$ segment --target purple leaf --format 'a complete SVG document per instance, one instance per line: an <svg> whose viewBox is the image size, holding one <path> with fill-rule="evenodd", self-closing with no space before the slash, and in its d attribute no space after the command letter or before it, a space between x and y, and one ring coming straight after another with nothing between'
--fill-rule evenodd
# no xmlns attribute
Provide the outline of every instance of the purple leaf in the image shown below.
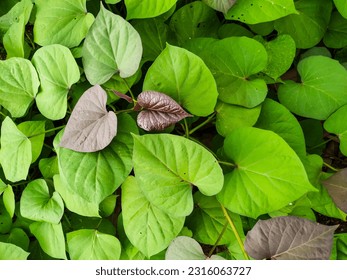
<svg viewBox="0 0 347 280"><path fill-rule="evenodd" d="M145 91L138 95L137 103L144 109L138 115L137 120L138 126L147 131L162 130L171 125L176 123L186 117L192 116L182 109L182 108L175 100L168 96L162 93L154 91Z"/></svg>
<svg viewBox="0 0 347 280"><path fill-rule="evenodd" d="M339 208L346 213L347 213L347 168L345 168L340 170L324 181L322 183L325 187L332 198L337 207Z"/></svg>
<svg viewBox="0 0 347 280"><path fill-rule="evenodd" d="M326 260L330 258L333 241L333 236L334 232L338 226L327 226L316 223L309 220L292 216L287 216L283 217L278 217L267 220L259 220L253 228L247 234L244 246L248 254L255 259L271 259L302 260L309 260L313 259L320 260Z"/></svg>
<svg viewBox="0 0 347 280"><path fill-rule="evenodd" d="M107 94L99 85L95 85L84 92L78 101L74 109L66 126L60 145L62 147L68 148L75 151L82 152L95 152L104 149L110 143L117 133L117 118L114 112L106 110Z"/></svg>

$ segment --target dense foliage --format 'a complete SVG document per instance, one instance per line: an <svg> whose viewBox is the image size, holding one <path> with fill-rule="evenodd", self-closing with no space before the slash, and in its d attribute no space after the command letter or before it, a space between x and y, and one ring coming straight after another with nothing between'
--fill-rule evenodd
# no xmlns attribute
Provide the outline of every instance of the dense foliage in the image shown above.
<svg viewBox="0 0 347 280"><path fill-rule="evenodd" d="M345 0L203 0L199 1L181 0L2 0L0 7L0 117L1 121L0 178L0 259L202 259L347 259L347 230L345 225L347 208L347 6Z"/></svg>

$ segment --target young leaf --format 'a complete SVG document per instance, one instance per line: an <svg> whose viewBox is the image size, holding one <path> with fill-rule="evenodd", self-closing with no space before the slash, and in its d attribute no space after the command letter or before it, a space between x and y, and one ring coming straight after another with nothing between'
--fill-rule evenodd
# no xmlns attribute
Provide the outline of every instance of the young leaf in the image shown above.
<svg viewBox="0 0 347 280"><path fill-rule="evenodd" d="M158 130L162 130L171 125L176 123L186 117L192 116L184 111L180 105L174 100L170 97L165 94L159 92L153 91L145 91L140 93L138 97L137 102L141 107L145 109L138 114L137 121L138 126L147 131Z"/></svg>
<svg viewBox="0 0 347 280"><path fill-rule="evenodd" d="M162 210L150 203L142 191L135 177L128 177L122 185L122 197L123 223L125 232L132 244L148 257L152 256L167 248L170 243L178 234L181 230L183 226L185 218L183 217L173 217L169 215Z"/></svg>
<svg viewBox="0 0 347 280"><path fill-rule="evenodd" d="M21 117L25 114L32 103L38 91L40 83L37 73L31 62L23 58L11 58L4 61L0 60L0 85L1 83L0 92L0 104L4 107L11 113L12 117Z"/></svg>
<svg viewBox="0 0 347 280"><path fill-rule="evenodd" d="M89 229L83 229L67 233L67 245L69 254L72 260L118 260L120 256L121 252L121 245L118 239L114 236L97 231L99 230Z"/></svg>
<svg viewBox="0 0 347 280"><path fill-rule="evenodd" d="M229 10L233 5L234 5L237 0L202 0L203 2L212 8L216 10L224 13L225 15Z"/></svg>
<svg viewBox="0 0 347 280"><path fill-rule="evenodd" d="M44 222L35 222L29 225L31 233L35 236L39 243L43 251L50 256L54 258L61 259L66 259L65 246L65 240L63 231L61 223L55 224Z"/></svg>
<svg viewBox="0 0 347 280"><path fill-rule="evenodd" d="M34 27L34 41L38 44L42 46L53 44L60 44L70 48L78 46L86 35L90 27L94 21L94 16L86 11L86 0L74 0L76 1L62 0L58 1L52 0L36 0L35 5L37 9Z"/></svg>
<svg viewBox="0 0 347 280"><path fill-rule="evenodd" d="M301 83L294 83L293 81L289 80L279 86L278 93L278 97L281 103L287 107L292 112L298 115L319 120L326 120L333 112L346 103L347 95L347 71L339 62L330 58L321 56L310 56L300 61L297 68L301 78Z"/></svg>
<svg viewBox="0 0 347 280"><path fill-rule="evenodd" d="M71 52L67 47L60 45L48 45L37 50L33 56L32 61L39 75L41 82L40 92L36 95L36 103L40 112L47 118L54 120L62 119L65 116L67 108L67 95L72 85L78 81L80 77L80 74L78 66Z"/></svg>
<svg viewBox="0 0 347 280"><path fill-rule="evenodd" d="M346 123L347 115L347 104L341 107L331 115L328 118L324 123L324 127L328 132L337 134L338 135L340 142L340 149L341 153L347 156L347 121Z"/></svg>
<svg viewBox="0 0 347 280"><path fill-rule="evenodd" d="M140 0L142 1L134 0L125 0L125 4L127 11L127 20L137 18L149 18L156 17L168 11L173 6L174 6L177 1L178 0L167 0L163 1L153 0Z"/></svg>
<svg viewBox="0 0 347 280"><path fill-rule="evenodd" d="M268 220L261 220L247 233L245 244L245 249L250 256L256 259L293 260L328 260L331 252L334 232L338 226L327 226L318 224L309 220L292 216L279 217Z"/></svg>
<svg viewBox="0 0 347 280"><path fill-rule="evenodd" d="M27 185L22 194L20 201L20 207L21 215L25 218L36 221L42 222L46 222L58 224L62 217L64 210L64 205L63 201L58 193L54 192L52 195L49 193L49 189L45 180L41 179L37 179L32 181Z"/></svg>
<svg viewBox="0 0 347 280"><path fill-rule="evenodd" d="M130 23L126 21L121 17L107 10L101 5L100 10L93 25L90 29L83 44L82 55L82 60L86 76L88 80L92 85L105 83L115 74L119 73L120 77L125 78L133 76L139 67L142 54L142 46L140 36Z"/></svg>
<svg viewBox="0 0 347 280"><path fill-rule="evenodd" d="M18 129L13 121L8 117L6 117L1 126L1 142L0 159L1 165L5 174L6 179L15 182L26 179L32 159L32 155L31 146L30 140Z"/></svg>
<svg viewBox="0 0 347 280"><path fill-rule="evenodd" d="M322 182L328 191L329 195L330 195L337 206L346 213L347 213L347 168L345 168L338 171L327 179Z"/></svg>
<svg viewBox="0 0 347 280"><path fill-rule="evenodd" d="M136 177L140 187L144 194L151 203L167 213L175 217L186 216L192 212L193 208L192 186L194 185L205 195L209 196L217 194L223 186L223 176L222 171L214 156L201 146L190 140L179 136L168 134L160 134L156 135L149 135L139 136L133 135L134 141L133 163ZM155 174L152 170L156 170Z"/></svg>
<svg viewBox="0 0 347 280"><path fill-rule="evenodd" d="M236 168L225 176L225 181L223 190L216 195L218 199L226 208L235 213L254 218L259 216L282 208L299 198L306 193L312 191L317 191L310 183L303 165L297 155L281 137L271 131L250 127L243 127L233 130L225 139L223 149L226 156L232 160L235 164ZM291 172L295 169L295 173Z"/></svg>
<svg viewBox="0 0 347 280"><path fill-rule="evenodd" d="M21 248L15 245L10 243L6 243L0 242L0 260L26 260L30 253L29 253L25 251Z"/></svg>
<svg viewBox="0 0 347 280"><path fill-rule="evenodd" d="M233 20L237 20L246 23L251 24L255 24L259 23L272 21L279 18L284 17L288 15L296 12L294 4L292 0L278 0L274 1L268 0L240 0L235 3L225 16L226 19Z"/></svg>
<svg viewBox="0 0 347 280"><path fill-rule="evenodd" d="M164 92L178 102L183 107L193 114L199 116L207 116L213 112L217 100L218 94L215 81L210 71L200 58L187 50L167 44L166 48L156 59L148 70L143 85L143 91L152 90Z"/></svg>
<svg viewBox="0 0 347 280"><path fill-rule="evenodd" d="M63 136L61 140L60 146L79 152L93 152L102 150L111 143L112 139L117 135L117 117L113 111L106 111L107 94L98 84L85 91L83 95L82 95L74 108L66 126Z"/></svg>

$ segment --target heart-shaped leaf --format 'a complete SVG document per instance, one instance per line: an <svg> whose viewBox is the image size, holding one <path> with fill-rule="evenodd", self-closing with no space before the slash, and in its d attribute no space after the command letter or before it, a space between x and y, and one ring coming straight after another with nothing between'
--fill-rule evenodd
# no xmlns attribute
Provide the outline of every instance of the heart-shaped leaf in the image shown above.
<svg viewBox="0 0 347 280"><path fill-rule="evenodd" d="M133 76L139 67L142 54L142 48L141 39L139 35L129 22L125 21L122 17L115 14L107 10L101 5L100 10L84 41L82 52L82 60L86 76L88 80L92 85L105 83L115 74L119 73L120 77L125 78Z"/></svg>
<svg viewBox="0 0 347 280"><path fill-rule="evenodd" d="M301 78L301 83L296 83L290 80L287 81L279 86L278 93L278 97L281 103L287 107L292 112L298 115L319 120L325 120L335 111L340 107L346 103L347 97L347 71L339 62L330 58L322 56L310 56L300 61L297 68Z"/></svg>
<svg viewBox="0 0 347 280"><path fill-rule="evenodd" d="M347 168L345 168L338 171L330 177L324 181L322 182L328 191L329 195L330 195L337 206L346 213L347 213Z"/></svg>
<svg viewBox="0 0 347 280"><path fill-rule="evenodd" d="M347 117L347 104L341 107L331 115L329 117L324 123L324 127L328 132L337 134L338 135L340 142L340 149L341 153L347 156L347 121L346 123Z"/></svg>
<svg viewBox="0 0 347 280"><path fill-rule="evenodd" d="M108 146L117 133L117 117L114 112L106 110L107 94L98 84L85 91L77 103L66 126L60 145L62 147L68 148L75 151L82 152L93 152L101 150Z"/></svg>
<svg viewBox="0 0 347 280"><path fill-rule="evenodd" d="M0 242L0 260L26 260L30 253L29 253L25 251L21 248L13 244L9 243Z"/></svg>
<svg viewBox="0 0 347 280"><path fill-rule="evenodd" d="M118 260L120 256L121 250L121 245L118 239L114 236L100 232L96 230L92 229L83 229L67 233L67 243L69 254L72 260Z"/></svg>
<svg viewBox="0 0 347 280"><path fill-rule="evenodd" d="M202 249L202 248L198 242L192 238L185 236L179 236L172 241L166 252L165 257L166 260L205 260L209 259L216 260L221 260L225 259L221 257L216 255L211 256L210 258L205 255Z"/></svg>
<svg viewBox="0 0 347 280"><path fill-rule="evenodd" d="M127 11L127 20L135 18L149 18L156 17L168 11L173 6L174 6L177 1L178 0L167 0L163 1L153 0L140 0L142 1L134 0L124 0Z"/></svg>
<svg viewBox="0 0 347 280"><path fill-rule="evenodd" d="M169 215L162 210L150 203L142 191L135 177L130 176L126 180L122 186L122 195L123 223L125 232L131 243L145 255L149 257L158 253L165 249L181 230L184 223L185 217L173 217Z"/></svg>
<svg viewBox="0 0 347 280"><path fill-rule="evenodd" d="M247 233L245 244L245 249L250 256L256 259L273 259L277 260L281 259L294 260L329 260L333 242L333 236L334 232L338 226L327 226L316 223L309 220L292 216L285 217L278 217L267 220L261 220Z"/></svg>
<svg viewBox="0 0 347 280"><path fill-rule="evenodd" d="M20 207L21 215L26 218L36 221L53 223L58 224L63 214L64 208L64 204L59 194L55 192L51 195L50 195L48 186L45 180L41 179L37 179L29 183L24 190L20 202Z"/></svg>
<svg viewBox="0 0 347 280"><path fill-rule="evenodd" d="M175 100L168 96L162 93L154 91L143 91L138 97L137 102L141 107L145 109L138 114L137 120L137 124L143 129L147 131L158 130L162 130L171 125L191 115L186 112L182 108Z"/></svg>

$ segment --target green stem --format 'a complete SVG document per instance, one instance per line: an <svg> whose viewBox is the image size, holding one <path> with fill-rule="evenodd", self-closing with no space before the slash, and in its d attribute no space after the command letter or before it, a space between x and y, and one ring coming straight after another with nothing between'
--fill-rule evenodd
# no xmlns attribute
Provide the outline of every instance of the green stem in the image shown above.
<svg viewBox="0 0 347 280"><path fill-rule="evenodd" d="M210 116L206 119L206 120L195 127L193 129L189 131L189 135L193 134L195 132L207 124L211 121L212 121L215 116L215 113L214 113Z"/></svg>
<svg viewBox="0 0 347 280"><path fill-rule="evenodd" d="M219 242L223 236L227 228L228 224L228 222L226 222L221 232L218 237L218 238L215 243L211 249L208 254L208 257L211 257L214 251L218 245Z"/></svg>
<svg viewBox="0 0 347 280"><path fill-rule="evenodd" d="M133 108L127 109L116 111L115 110L115 114L126 113L132 112L134 110L134 106Z"/></svg>
<svg viewBox="0 0 347 280"><path fill-rule="evenodd" d="M188 124L185 118L184 120L184 125L185 137L188 138L189 138L190 133L189 130Z"/></svg>
<svg viewBox="0 0 347 280"><path fill-rule="evenodd" d="M250 260L250 259L244 248L243 242L242 241L232 220L228 214L226 209L221 203L220 205L221 207L224 215L230 226L234 234L239 245L244 256L246 260Z"/></svg>
<svg viewBox="0 0 347 280"><path fill-rule="evenodd" d="M322 146L328 143L334 139L330 138L328 140L324 141L323 142L312 147L308 147L309 150L313 150Z"/></svg>
<svg viewBox="0 0 347 280"><path fill-rule="evenodd" d="M5 115L1 110L0 113L5 119L7 116L8 115Z"/></svg>
<svg viewBox="0 0 347 280"><path fill-rule="evenodd" d="M219 164L231 167L235 168L237 166L235 164L228 162L222 161L218 161Z"/></svg>
<svg viewBox="0 0 347 280"><path fill-rule="evenodd" d="M337 169L325 162L323 162L323 166L324 165L330 169L336 172L340 170L338 169Z"/></svg>
<svg viewBox="0 0 347 280"><path fill-rule="evenodd" d="M135 104L136 102L136 100L133 93L132 93L131 89L128 84L126 80L127 79L123 79L124 82L132 98Z"/></svg>
<svg viewBox="0 0 347 280"><path fill-rule="evenodd" d="M30 136L29 138L31 138L44 134L49 133L54 131L59 130L65 127L65 125L57 127L47 130L46 130L43 132L35 134Z"/></svg>

